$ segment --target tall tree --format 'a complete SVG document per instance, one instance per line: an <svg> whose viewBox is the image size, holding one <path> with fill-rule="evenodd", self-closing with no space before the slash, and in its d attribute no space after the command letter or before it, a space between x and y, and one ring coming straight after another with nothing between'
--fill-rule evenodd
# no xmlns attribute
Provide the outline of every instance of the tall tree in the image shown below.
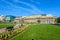
<svg viewBox="0 0 60 40"><path fill-rule="evenodd" d="M60 17L57 18L57 23L60 23Z"/></svg>

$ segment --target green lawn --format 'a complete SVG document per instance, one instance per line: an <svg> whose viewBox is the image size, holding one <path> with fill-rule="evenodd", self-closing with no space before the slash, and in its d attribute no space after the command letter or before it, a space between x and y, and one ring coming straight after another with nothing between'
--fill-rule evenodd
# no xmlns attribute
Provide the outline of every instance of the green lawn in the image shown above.
<svg viewBox="0 0 60 40"><path fill-rule="evenodd" d="M0 28L4 28L7 27L15 25L11 22L0 22Z"/></svg>
<svg viewBox="0 0 60 40"><path fill-rule="evenodd" d="M55 25L43 24L39 24L33 25L34 24L30 25L28 29L21 33L11 39L12 40L33 40L31 39L38 40L60 40L60 26Z"/></svg>

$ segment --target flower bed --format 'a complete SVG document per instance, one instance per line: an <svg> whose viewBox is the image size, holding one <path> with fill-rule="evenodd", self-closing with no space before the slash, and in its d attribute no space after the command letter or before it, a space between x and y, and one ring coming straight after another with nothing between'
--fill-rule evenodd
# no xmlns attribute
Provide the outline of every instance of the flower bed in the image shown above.
<svg viewBox="0 0 60 40"><path fill-rule="evenodd" d="M12 30L4 33L0 34L0 40L8 40L9 39L22 32L27 28L28 28L28 25L24 25L23 27Z"/></svg>

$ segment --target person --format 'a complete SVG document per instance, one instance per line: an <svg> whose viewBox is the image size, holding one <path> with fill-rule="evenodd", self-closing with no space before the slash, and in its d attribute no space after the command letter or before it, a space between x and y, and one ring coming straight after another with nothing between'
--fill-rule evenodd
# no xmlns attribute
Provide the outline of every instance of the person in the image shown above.
<svg viewBox="0 0 60 40"><path fill-rule="evenodd" d="M34 40L33 38L32 40Z"/></svg>

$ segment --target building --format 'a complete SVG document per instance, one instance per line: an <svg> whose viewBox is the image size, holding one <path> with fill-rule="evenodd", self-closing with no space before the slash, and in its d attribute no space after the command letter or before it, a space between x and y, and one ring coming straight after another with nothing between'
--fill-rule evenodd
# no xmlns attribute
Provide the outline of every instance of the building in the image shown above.
<svg viewBox="0 0 60 40"><path fill-rule="evenodd" d="M15 22L20 22L20 17L16 17L15 20Z"/></svg>
<svg viewBox="0 0 60 40"><path fill-rule="evenodd" d="M26 16L22 16L22 18L23 18L25 23L35 23L46 24L54 24L55 22L55 17L54 16L49 14L50 15L44 15L46 14L42 15L38 15Z"/></svg>
<svg viewBox="0 0 60 40"><path fill-rule="evenodd" d="M7 23L8 22L13 22L15 20L15 16L7 15L5 19Z"/></svg>
<svg viewBox="0 0 60 40"><path fill-rule="evenodd" d="M24 21L21 16L20 17L16 17L15 20L15 22L21 23L24 22Z"/></svg>
<svg viewBox="0 0 60 40"><path fill-rule="evenodd" d="M3 15L0 16L0 21L3 22L5 22L5 16Z"/></svg>

